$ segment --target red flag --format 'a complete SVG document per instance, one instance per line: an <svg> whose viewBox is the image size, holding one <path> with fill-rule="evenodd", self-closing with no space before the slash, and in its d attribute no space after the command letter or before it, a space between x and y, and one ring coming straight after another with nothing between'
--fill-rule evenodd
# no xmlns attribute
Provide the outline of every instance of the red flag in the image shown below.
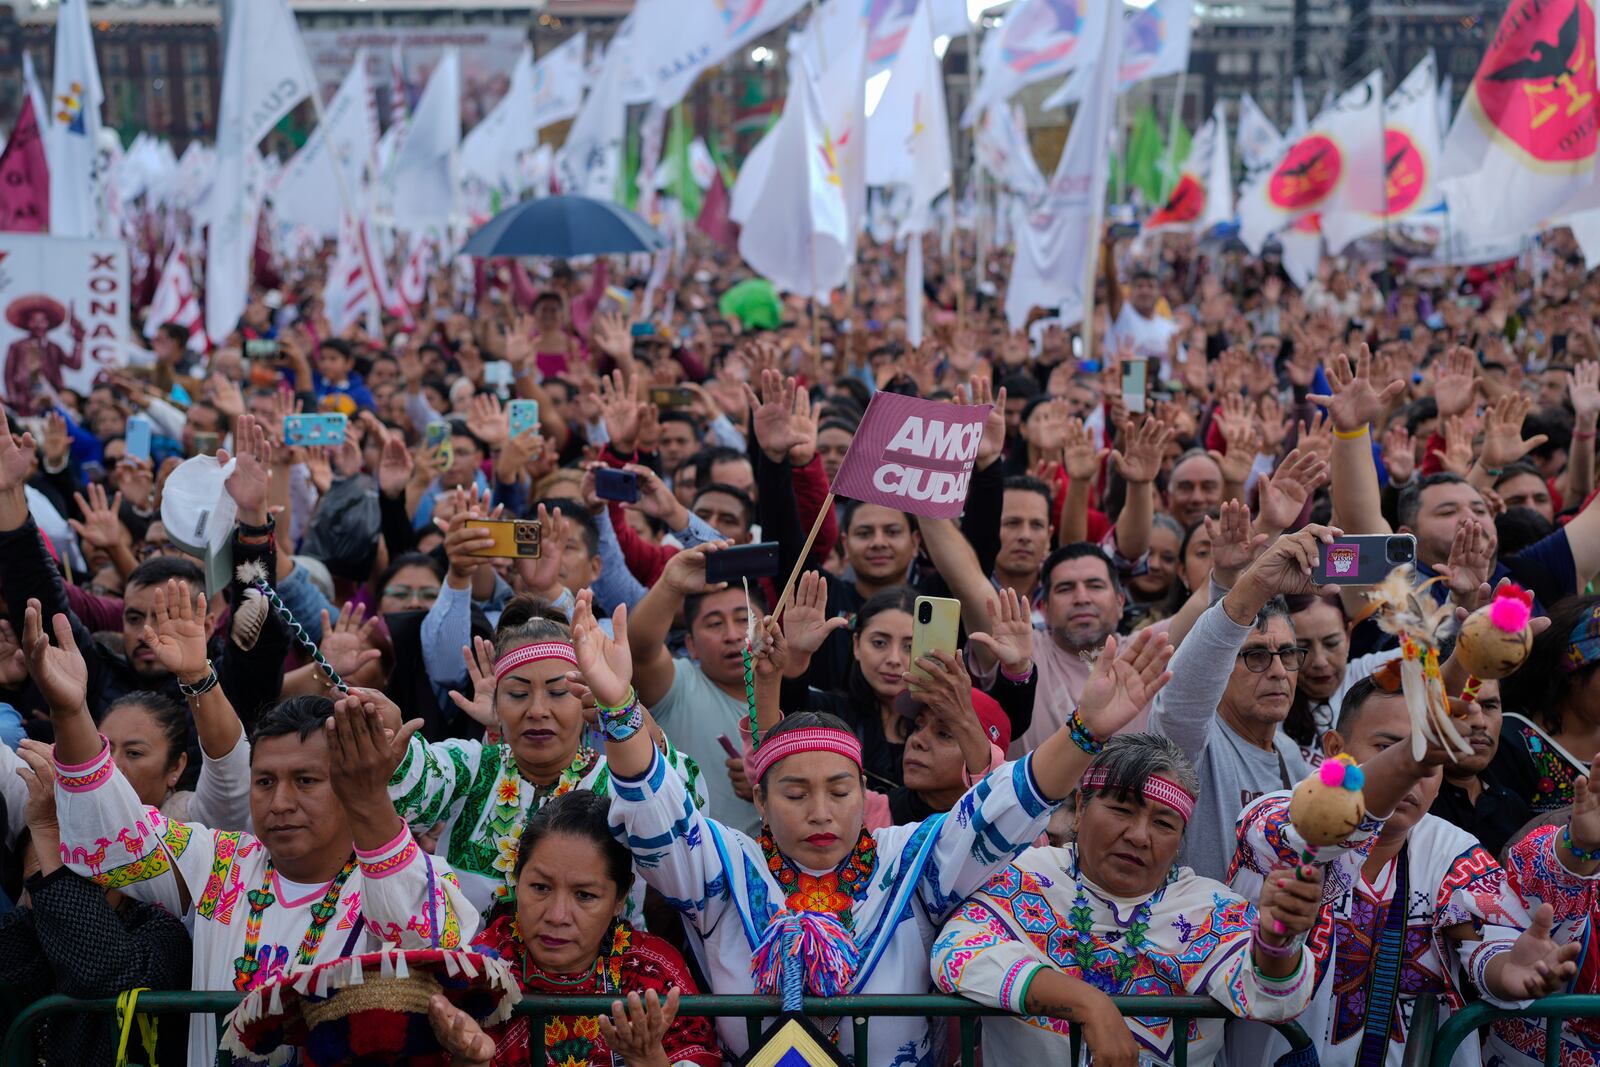
<svg viewBox="0 0 1600 1067"><path fill-rule="evenodd" d="M24 93L22 107L10 139L0 157L0 231L43 233L49 230L49 178L45 152L31 99Z"/></svg>
<svg viewBox="0 0 1600 1067"><path fill-rule="evenodd" d="M729 215L731 199L719 167L713 177L712 184L705 194L701 212L696 222L697 228L730 251L738 248L739 226L732 221Z"/></svg>

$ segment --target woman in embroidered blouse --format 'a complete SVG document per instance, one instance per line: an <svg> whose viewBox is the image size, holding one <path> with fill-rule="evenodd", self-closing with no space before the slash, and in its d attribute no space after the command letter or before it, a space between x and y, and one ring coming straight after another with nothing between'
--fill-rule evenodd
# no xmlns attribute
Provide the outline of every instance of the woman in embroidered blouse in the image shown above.
<svg viewBox="0 0 1600 1067"><path fill-rule="evenodd" d="M600 629L585 590L574 614L574 637L583 673L597 700L612 772L611 824L631 852L642 877L682 914L714 993L775 992L781 968L777 941L795 932L806 964L805 989L816 995L928 992L928 956L938 922L1034 839L1090 761L1087 751L1128 723L1170 677L1163 669L1170 655L1165 635L1143 633L1120 648L1112 637L1084 689L1078 717L1026 757L989 773L946 814L869 833L863 827L864 787L860 741L839 718L818 712L794 712L759 741L754 762L755 801L766 825L757 841L697 812L643 731L645 714L632 690L625 607L613 617L614 640ZM925 1018L881 1019L871 1029L871 1049L854 1051L858 1062L884 1066L935 1062L944 1030L930 1031ZM736 1019L719 1022L723 1044L737 1057L747 1049L746 1029ZM846 1026L836 1034L842 1052L851 1053L854 1039Z"/></svg>
<svg viewBox="0 0 1600 1067"><path fill-rule="evenodd" d="M626 1067L720 1067L722 1060L710 1022L702 1018L676 1017L678 995L698 992L682 958L670 944L629 924L621 915L633 879L631 854L611 836L607 825L608 799L587 790L575 790L555 799L531 815L521 837L516 866L516 912L496 918L473 943L474 950L510 961L525 993L570 995L617 994L616 1018L565 1016L548 1019L544 1035L547 1064L563 1067L609 1067L618 1061ZM454 1067L530 1067L530 1017L521 1014L485 1032L469 1017L439 997L431 1013L437 1034L454 1055Z"/></svg>
<svg viewBox="0 0 1600 1067"><path fill-rule="evenodd" d="M1064 848L1031 848L965 902L945 926L932 954L932 971L939 988L1018 1013L1020 1017L986 1021L983 1058L989 1063L1054 1062L1064 1056L1070 1025L1079 1025L1096 1063L1172 1062L1176 1027L1166 1020L1122 1019L1109 998L1116 995L1210 995L1237 1015L1272 1021L1293 1018L1310 1000L1314 971L1309 954L1294 940L1315 922L1321 883L1288 875L1264 883L1259 909L1221 884L1173 865L1200 786L1191 762L1171 740L1151 733L1113 736L1081 780L1075 843ZM1208 1067L1223 1041L1223 1020L1189 1020L1189 1064Z"/></svg>
<svg viewBox="0 0 1600 1067"><path fill-rule="evenodd" d="M580 787L604 794L610 787L605 757L599 753L585 720L584 699L588 691L569 674L577 665L566 621L535 597L514 597L502 615L492 648L482 640L467 660L474 684L473 717L493 724L500 740L451 739L430 743L414 735L388 789L398 812L419 833L442 822L437 851L450 860L472 905L484 911L514 896L517 845L527 814L554 797ZM666 744L666 760L685 781L697 803L703 803L697 766ZM637 919L642 890L631 897L629 916ZM399 724L400 712L391 704L385 709L393 726Z"/></svg>
<svg viewBox="0 0 1600 1067"><path fill-rule="evenodd" d="M1550 609L1550 627L1535 636L1532 650L1523 667L1502 682L1503 714L1499 746L1485 773L1487 779L1527 799L1536 813L1552 812L1573 803L1575 781L1585 773L1586 763L1600 753L1600 595L1565 599Z"/></svg>

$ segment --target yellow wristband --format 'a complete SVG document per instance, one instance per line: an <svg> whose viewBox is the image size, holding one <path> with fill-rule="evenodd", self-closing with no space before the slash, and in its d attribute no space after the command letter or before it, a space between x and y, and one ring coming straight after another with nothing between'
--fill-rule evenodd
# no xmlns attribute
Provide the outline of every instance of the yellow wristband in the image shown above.
<svg viewBox="0 0 1600 1067"><path fill-rule="evenodd" d="M1333 432L1335 438L1343 440L1353 440L1367 435L1369 427L1364 424L1361 428L1351 431L1343 431L1336 429Z"/></svg>

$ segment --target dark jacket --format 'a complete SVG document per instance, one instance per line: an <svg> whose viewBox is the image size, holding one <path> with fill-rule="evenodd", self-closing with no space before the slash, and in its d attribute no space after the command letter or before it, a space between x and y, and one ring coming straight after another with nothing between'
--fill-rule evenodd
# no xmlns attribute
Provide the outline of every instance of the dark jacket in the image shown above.
<svg viewBox="0 0 1600 1067"><path fill-rule="evenodd" d="M126 898L114 909L98 885L62 867L46 877L35 876L27 882L30 906L12 910L0 919L0 984L21 1002L53 993L83 998L108 998L135 987L181 990L190 988L192 949L183 921L156 907ZM118 1035L114 1015L85 1013L54 1016L45 1022L35 1047L38 1063L83 1065L115 1063ZM158 1026L157 1063L185 1063L188 1028L182 1016L165 1016ZM128 1046L140 1063L145 1060L135 1027Z"/></svg>
<svg viewBox="0 0 1600 1067"><path fill-rule="evenodd" d="M77 645L88 666L88 708L97 721L108 703L131 692L160 691L182 702L176 677L169 674L149 679L134 672L118 642L103 647L70 608L63 579L45 549L31 516L21 528L0 532L0 588L12 626L20 636L27 599L39 599L46 622L57 613L68 614ZM208 648L224 691L248 732L262 708L275 703L280 692L289 637L276 615L270 615L257 642L249 652L242 651L224 636L213 637ZM235 533L233 549L235 565L259 559L273 575L276 559L271 538L261 545L242 544ZM49 711L42 697L30 682L18 710ZM237 603L243 591L236 580L230 588L231 602Z"/></svg>

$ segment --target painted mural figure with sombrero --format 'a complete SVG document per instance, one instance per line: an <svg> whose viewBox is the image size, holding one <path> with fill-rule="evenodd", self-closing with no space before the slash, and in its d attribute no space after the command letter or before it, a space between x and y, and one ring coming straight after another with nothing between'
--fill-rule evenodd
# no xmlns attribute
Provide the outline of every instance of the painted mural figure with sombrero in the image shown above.
<svg viewBox="0 0 1600 1067"><path fill-rule="evenodd" d="M583 592L574 617L573 634L580 668L597 701L612 775L611 829L629 848L645 881L681 913L713 993L774 993L800 960L805 994L924 993L930 990L929 957L940 924L971 893L1034 841L1090 762L1090 751L1134 718L1169 678L1167 637L1147 630L1119 646L1110 638L1083 691L1077 716L1029 754L986 775L950 810L917 823L866 831L861 743L843 721L825 713L795 712L757 740L750 763L764 829L754 838L695 811L679 777L671 773L645 730L644 709L632 687L625 606L617 609L610 638L594 619L591 595ZM919 1018L874 1020L868 1049L853 1053L862 1065L936 1063L944 1032ZM723 1045L737 1057L749 1047L741 1020L719 1021ZM818 1020L819 1029L835 1034L840 1053L851 1054L853 1035L836 1020Z"/></svg>
<svg viewBox="0 0 1600 1067"><path fill-rule="evenodd" d="M86 331L80 320L58 301L42 294L32 294L14 299L5 310L6 320L15 328L26 331L26 336L8 345L4 371L5 401L21 412L34 411L32 399L39 387L45 387L58 392L64 388L62 370L78 370L83 364ZM48 336L69 321L74 344L70 354Z"/></svg>
<svg viewBox="0 0 1600 1067"><path fill-rule="evenodd" d="M109 743L97 730L87 706L88 671L62 614L50 622L58 643L51 645L35 607L29 608L30 672L51 710L62 857L71 869L125 895L192 918L194 988L250 992L306 967L384 948L459 950L475 935L479 921L448 864L422 850L388 798L386 784L421 719L388 732L373 701L358 690L335 702L323 696L292 696L257 719L251 739L251 833L169 820L142 802L112 760ZM211 1015L190 1018L189 1064L200 1067L212 1062L217 1039ZM214 669L195 689L216 686Z"/></svg>

